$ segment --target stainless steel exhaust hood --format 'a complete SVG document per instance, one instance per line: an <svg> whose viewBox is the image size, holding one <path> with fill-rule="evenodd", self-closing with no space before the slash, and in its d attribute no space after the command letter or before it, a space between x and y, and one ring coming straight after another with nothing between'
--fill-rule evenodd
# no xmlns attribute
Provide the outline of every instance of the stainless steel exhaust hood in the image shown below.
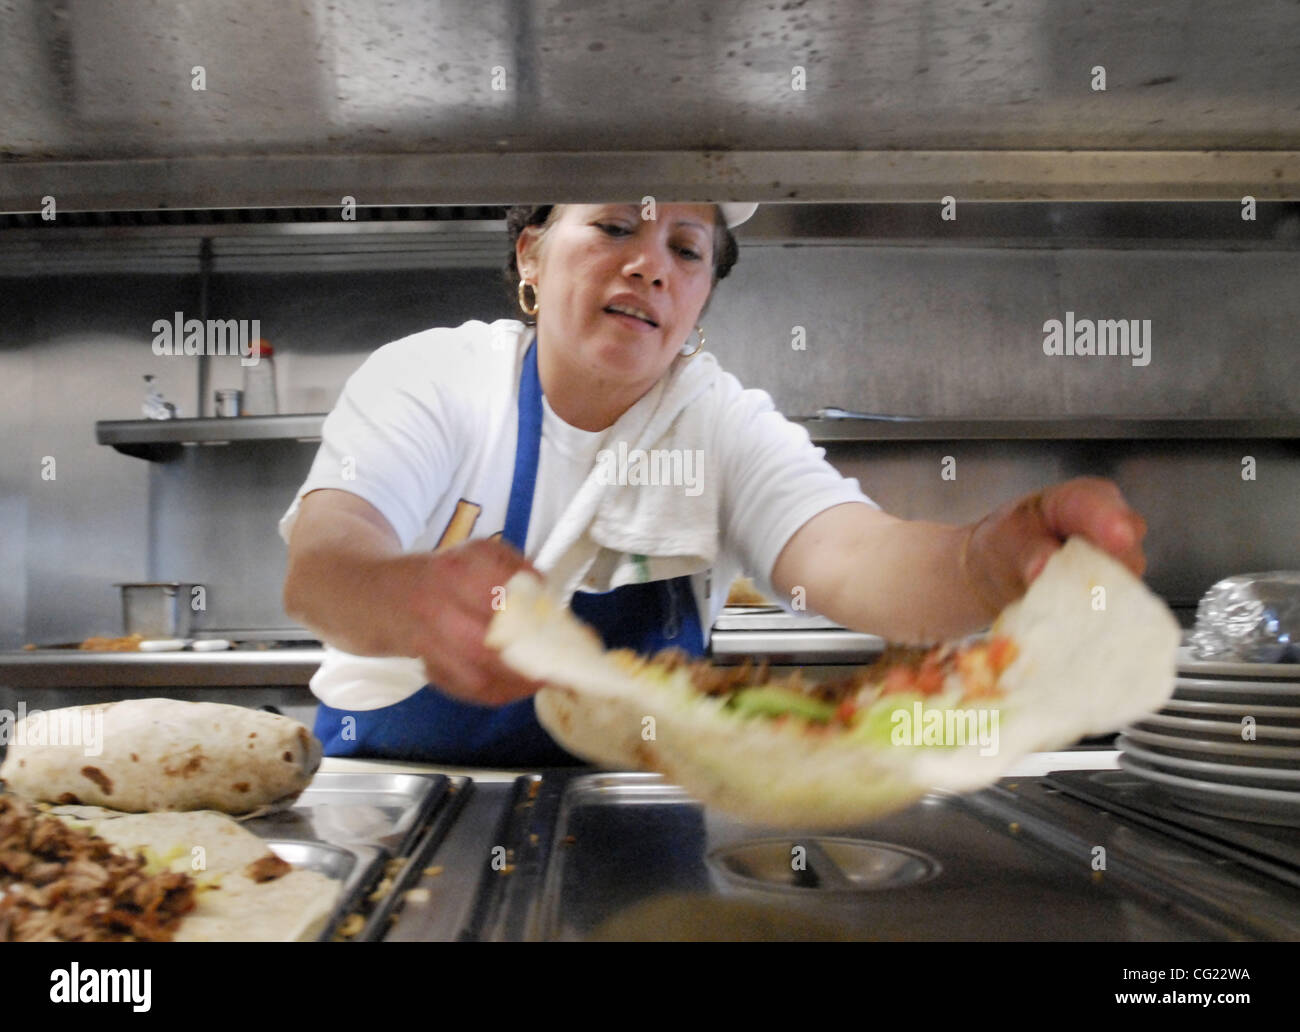
<svg viewBox="0 0 1300 1032"><path fill-rule="evenodd" d="M401 0L246 2L239 0L0 0L0 212L38 211L47 196L63 211L306 205L479 204L628 197L765 201L1110 200L1300 200L1300 7L1290 1L1094 0L1084 5L1048 0L709 0L405 2Z"/></svg>

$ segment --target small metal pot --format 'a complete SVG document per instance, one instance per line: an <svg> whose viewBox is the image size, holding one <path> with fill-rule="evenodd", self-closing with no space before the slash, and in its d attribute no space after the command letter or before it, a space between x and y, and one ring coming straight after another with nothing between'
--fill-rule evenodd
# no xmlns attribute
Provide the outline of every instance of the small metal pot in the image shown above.
<svg viewBox="0 0 1300 1032"><path fill-rule="evenodd" d="M121 590L124 635L140 634L144 639L177 638L183 639L190 636L194 613L191 606L192 588L200 585L177 582L116 583Z"/></svg>
<svg viewBox="0 0 1300 1032"><path fill-rule="evenodd" d="M239 389L223 389L215 391L215 412L217 417L224 418L238 417L242 415L243 391Z"/></svg>

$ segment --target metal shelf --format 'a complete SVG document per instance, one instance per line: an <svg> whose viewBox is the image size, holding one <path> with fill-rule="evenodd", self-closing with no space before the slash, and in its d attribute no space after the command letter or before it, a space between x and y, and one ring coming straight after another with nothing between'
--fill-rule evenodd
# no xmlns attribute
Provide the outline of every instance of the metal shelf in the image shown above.
<svg viewBox="0 0 1300 1032"><path fill-rule="evenodd" d="M806 428L816 444L892 441L1013 440L1188 440L1267 439L1300 440L1300 418L1244 418L1228 419L1071 417L1065 418L919 418L900 421L841 419L798 419L793 421ZM274 416L162 420L100 421L95 423L96 441L127 455L153 461L167 461L178 457L185 446L272 440L319 441L324 414L295 414Z"/></svg>
<svg viewBox="0 0 1300 1032"><path fill-rule="evenodd" d="M238 442L277 440L319 441L325 414L292 414L288 415L162 420L96 421L95 429L97 443L111 446L123 454L152 461L167 461L178 457L185 446L228 444Z"/></svg>
<svg viewBox="0 0 1300 1032"><path fill-rule="evenodd" d="M1300 418L1223 418L1215 419L1081 416L1056 418L920 418L897 421L899 417L884 419L800 419L794 421L807 429L815 444L887 441L1018 440L1138 440L1300 439Z"/></svg>
<svg viewBox="0 0 1300 1032"><path fill-rule="evenodd" d="M191 687L260 687L306 686L325 658L324 649L318 646L293 649L242 649L201 653L189 652L159 653L82 651L70 648L53 648L24 651L0 651L0 681L12 688Z"/></svg>

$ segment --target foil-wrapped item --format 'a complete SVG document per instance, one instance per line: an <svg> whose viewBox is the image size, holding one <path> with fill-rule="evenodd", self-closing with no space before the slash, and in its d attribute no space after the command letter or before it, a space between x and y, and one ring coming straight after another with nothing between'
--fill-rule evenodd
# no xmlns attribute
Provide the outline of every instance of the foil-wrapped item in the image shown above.
<svg viewBox="0 0 1300 1032"><path fill-rule="evenodd" d="M1300 570L1234 575L1215 583L1199 602L1194 631L1190 639L1192 654L1198 658L1264 663L1300 662Z"/></svg>

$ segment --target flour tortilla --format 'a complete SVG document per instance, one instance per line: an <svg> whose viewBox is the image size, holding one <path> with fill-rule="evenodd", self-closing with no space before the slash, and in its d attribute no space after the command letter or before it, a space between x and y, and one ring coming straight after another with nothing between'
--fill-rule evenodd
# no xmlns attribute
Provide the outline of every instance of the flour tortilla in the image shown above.
<svg viewBox="0 0 1300 1032"><path fill-rule="evenodd" d="M275 879L258 883L244 873L248 865L270 854L264 842L225 815L213 812L130 814L106 813L86 820L84 807L77 818L56 808L54 815L91 831L127 854L144 853L147 859L167 862L167 868L213 885L196 893L196 909L183 918L173 941L313 941L322 933L342 889L338 882L312 870L296 869ZM195 869L196 858L201 858L202 869Z"/></svg>
<svg viewBox="0 0 1300 1032"><path fill-rule="evenodd" d="M130 812L206 810L245 815L288 807L307 786L320 764L322 746L302 724L283 716L238 706L159 699L143 699L30 713L16 724L0 774L10 791L29 799L100 806ZM95 755L87 743L102 718L102 751Z"/></svg>
<svg viewBox="0 0 1300 1032"><path fill-rule="evenodd" d="M506 607L494 617L487 640L513 669L549 684L537 697L538 720L568 750L609 767L659 771L704 802L744 819L788 827L849 827L903 808L930 790L969 791L990 785L1027 753L1066 747L1082 737L1110 732L1162 706L1172 694L1181 629L1167 607L1119 562L1075 537L1058 550L1023 598L1007 607L991 629L1016 643L1017 656L998 681L1004 697L984 706L998 715L997 749L984 756L978 741L952 747L863 743L841 734L810 735L795 721L745 719L692 689L685 669L669 673L605 650L593 632L551 599L534 576L519 574L508 583ZM652 738L644 733L646 717L654 717Z"/></svg>

